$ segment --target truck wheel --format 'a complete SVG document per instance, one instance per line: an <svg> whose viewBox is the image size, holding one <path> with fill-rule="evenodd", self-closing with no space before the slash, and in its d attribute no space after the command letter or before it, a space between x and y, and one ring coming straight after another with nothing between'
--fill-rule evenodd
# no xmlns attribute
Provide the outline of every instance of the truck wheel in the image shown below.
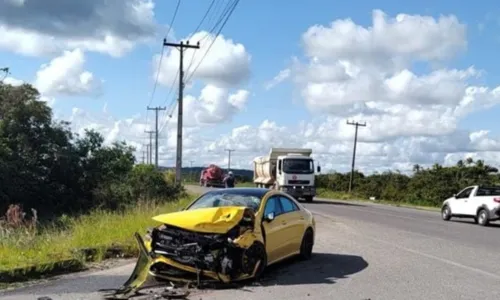
<svg viewBox="0 0 500 300"><path fill-rule="evenodd" d="M305 201L309 203L313 202L313 196L306 196L305 199Z"/></svg>

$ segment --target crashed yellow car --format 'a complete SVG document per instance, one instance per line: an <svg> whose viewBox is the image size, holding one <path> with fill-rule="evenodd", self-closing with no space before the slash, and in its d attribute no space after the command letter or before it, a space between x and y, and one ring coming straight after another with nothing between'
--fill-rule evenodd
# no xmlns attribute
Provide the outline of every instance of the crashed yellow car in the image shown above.
<svg viewBox="0 0 500 300"><path fill-rule="evenodd" d="M212 190L202 195L181 211L156 216L152 219L162 224L149 231L144 240L136 233L141 253L132 275L120 290L124 292L136 290L151 276L161 280L201 282L206 280L226 283L260 276L266 267L291 256L299 255L304 259L311 258L315 237L315 221L311 212L307 210L295 199L287 194L278 191L258 188L234 188L226 189Z"/></svg>

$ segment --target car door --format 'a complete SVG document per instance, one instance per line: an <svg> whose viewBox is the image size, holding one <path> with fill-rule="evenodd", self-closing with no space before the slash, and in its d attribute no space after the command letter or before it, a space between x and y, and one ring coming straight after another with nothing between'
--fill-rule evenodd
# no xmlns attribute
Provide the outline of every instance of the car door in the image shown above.
<svg viewBox="0 0 500 300"><path fill-rule="evenodd" d="M285 250L286 238L282 233L285 227L286 223L286 216L283 215L280 201L279 196L271 196L266 202L264 207L263 218L262 224L265 235L265 245L269 264L280 258ZM265 217L271 213L274 213L274 219L270 221L263 220Z"/></svg>
<svg viewBox="0 0 500 300"><path fill-rule="evenodd" d="M302 240L302 236L304 232L303 220L303 216L301 215L299 207L287 196L282 195L278 198L280 198L281 207L283 212L284 221L283 236L285 237L286 241L285 247L283 255L289 255L294 252L300 249L300 244Z"/></svg>
<svg viewBox="0 0 500 300"><path fill-rule="evenodd" d="M468 187L458 193L452 201L452 205L451 209L453 213L453 214L464 215L468 214L468 207L469 201L468 201L472 191L473 191L474 187Z"/></svg>

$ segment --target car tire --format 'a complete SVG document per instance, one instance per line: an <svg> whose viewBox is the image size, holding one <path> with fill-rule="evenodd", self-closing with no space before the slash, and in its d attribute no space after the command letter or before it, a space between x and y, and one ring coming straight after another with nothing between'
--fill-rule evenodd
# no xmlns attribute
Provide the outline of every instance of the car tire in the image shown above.
<svg viewBox="0 0 500 300"><path fill-rule="evenodd" d="M300 249L300 253L299 255L302 260L308 260L311 258L313 250L314 242L314 236L313 232L311 228L308 228L304 234L301 244Z"/></svg>
<svg viewBox="0 0 500 300"><path fill-rule="evenodd" d="M482 226L487 226L489 223L487 211L484 209L480 209L477 214L477 216L478 224Z"/></svg>
<svg viewBox="0 0 500 300"><path fill-rule="evenodd" d="M451 218L452 217L451 210L448 205L444 205L441 211L442 220L449 221Z"/></svg>
<svg viewBox="0 0 500 300"><path fill-rule="evenodd" d="M257 271L255 275L254 279L258 279L261 277L267 266L267 254L266 250L265 245L260 242L254 242L247 251L249 251L253 254L257 255L261 260L261 262Z"/></svg>
<svg viewBox="0 0 500 300"><path fill-rule="evenodd" d="M305 199L305 201L309 203L313 202L313 197L311 196L306 196Z"/></svg>

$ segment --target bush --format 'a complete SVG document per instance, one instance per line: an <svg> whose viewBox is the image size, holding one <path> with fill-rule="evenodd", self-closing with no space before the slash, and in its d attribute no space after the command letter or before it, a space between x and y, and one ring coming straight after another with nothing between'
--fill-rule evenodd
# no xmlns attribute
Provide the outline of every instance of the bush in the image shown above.
<svg viewBox="0 0 500 300"><path fill-rule="evenodd" d="M481 160L474 161L470 158L465 161L458 161L455 166L446 167L436 164L429 168L422 168L418 165L414 165L414 174L410 176L396 172L391 171L367 176L359 172L355 172L353 191L354 196L366 199L370 197L395 202L403 202L418 205L422 205L439 206L447 198L467 186L478 184L500 184L500 179L497 168L487 165ZM349 183L350 173L332 173L334 174L317 175L317 186L329 192L347 192Z"/></svg>

